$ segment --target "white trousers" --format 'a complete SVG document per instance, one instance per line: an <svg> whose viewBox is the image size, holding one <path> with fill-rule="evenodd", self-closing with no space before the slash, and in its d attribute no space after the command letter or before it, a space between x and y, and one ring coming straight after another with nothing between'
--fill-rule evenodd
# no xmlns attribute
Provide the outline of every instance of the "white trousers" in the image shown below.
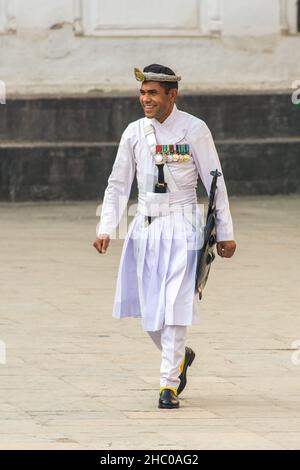
<svg viewBox="0 0 300 470"><path fill-rule="evenodd" d="M153 341L161 352L160 384L160 387L168 387L177 389L180 383L179 376L181 372L180 370L180 366L185 354L185 345L187 329L187 326L175 325L164 325L163 329L156 331L147 331Z"/></svg>

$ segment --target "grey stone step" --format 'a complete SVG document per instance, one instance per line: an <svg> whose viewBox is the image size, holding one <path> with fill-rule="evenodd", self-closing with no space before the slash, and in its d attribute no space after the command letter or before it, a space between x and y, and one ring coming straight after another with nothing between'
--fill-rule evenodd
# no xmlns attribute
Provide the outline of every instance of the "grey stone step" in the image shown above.
<svg viewBox="0 0 300 470"><path fill-rule="evenodd" d="M101 200L110 174L117 149L117 143L81 143L61 142L57 144L50 142L18 142L2 142L0 149L0 200L12 201L35 200ZM290 139L269 139L254 141L223 140L216 143L228 189L229 195L274 194L288 194L300 192L300 139ZM132 199L136 197L137 191L135 182L131 195ZM204 195L203 189L199 183L199 195Z"/></svg>
<svg viewBox="0 0 300 470"><path fill-rule="evenodd" d="M7 104L0 107L0 140L61 142L61 141L80 142L114 142L119 141L121 134L129 122L142 117L142 113L137 97L83 97L81 98L50 98L28 99L8 99ZM300 107L293 105L290 94L260 94L220 95L206 95L182 96L178 104L179 108L195 115L206 121L212 132L215 139L242 139L300 137Z"/></svg>
<svg viewBox="0 0 300 470"><path fill-rule="evenodd" d="M113 163L121 134L128 123L142 116L141 109L137 97L97 97L7 99L7 104L0 107L0 200L100 199L103 195ZM249 194L299 193L300 118L300 107L293 105L289 94L246 93L233 95L227 94L181 96L178 107L205 120L212 131L221 160L230 195ZM136 186L133 186L132 197L136 197Z"/></svg>

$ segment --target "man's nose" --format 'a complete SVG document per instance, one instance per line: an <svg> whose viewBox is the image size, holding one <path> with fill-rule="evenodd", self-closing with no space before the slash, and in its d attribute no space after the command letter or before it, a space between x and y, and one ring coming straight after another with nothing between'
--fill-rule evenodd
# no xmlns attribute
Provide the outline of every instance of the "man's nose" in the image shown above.
<svg viewBox="0 0 300 470"><path fill-rule="evenodd" d="M148 94L144 94L143 97L143 102L145 103L149 103L151 100L151 96Z"/></svg>

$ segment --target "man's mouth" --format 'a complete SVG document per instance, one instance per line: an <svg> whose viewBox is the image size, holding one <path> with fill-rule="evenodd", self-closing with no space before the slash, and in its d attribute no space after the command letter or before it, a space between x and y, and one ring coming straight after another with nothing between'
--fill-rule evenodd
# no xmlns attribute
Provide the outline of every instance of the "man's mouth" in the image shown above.
<svg viewBox="0 0 300 470"><path fill-rule="evenodd" d="M153 110L154 108L154 106L144 106L144 110L148 112Z"/></svg>

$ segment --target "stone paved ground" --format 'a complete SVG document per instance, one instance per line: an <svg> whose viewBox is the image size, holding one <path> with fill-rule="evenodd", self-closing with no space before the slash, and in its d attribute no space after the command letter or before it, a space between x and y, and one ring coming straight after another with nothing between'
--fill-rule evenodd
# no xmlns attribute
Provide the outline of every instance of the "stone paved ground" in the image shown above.
<svg viewBox="0 0 300 470"><path fill-rule="evenodd" d="M216 259L202 305L201 322L189 329L188 342L195 350L197 355L189 374L189 380L178 410L161 410L157 408L160 357L141 326L140 319L117 320L110 317L118 264L122 241L113 241L106 255L100 257L92 246L96 221L94 203L70 203L0 204L1 229L0 260L0 334L1 360L7 363L0 365L0 448L59 449L300 449L300 314L299 276L300 254L300 198L296 197L232 198L231 205L234 220L238 250L232 260Z"/></svg>

